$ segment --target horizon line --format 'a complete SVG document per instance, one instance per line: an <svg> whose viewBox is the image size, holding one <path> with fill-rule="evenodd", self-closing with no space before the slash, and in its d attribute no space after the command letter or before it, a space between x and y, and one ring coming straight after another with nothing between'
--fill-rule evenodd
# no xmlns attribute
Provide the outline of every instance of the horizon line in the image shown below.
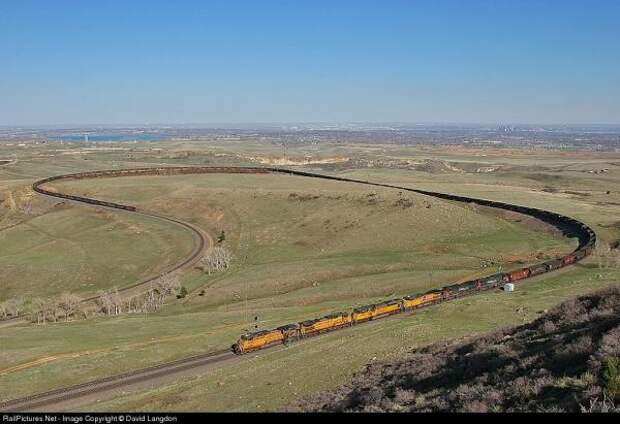
<svg viewBox="0 0 620 424"><path fill-rule="evenodd" d="M114 123L62 123L28 124L0 124L0 128L30 129L63 128L86 128L105 127L112 128L135 127L142 128L147 127L158 128L191 126L199 128L216 128L220 126L277 126L324 125L352 125L396 125L435 126L439 125L454 126L460 125L467 126L486 126L490 125L499 126L562 126L566 127L583 126L620 126L620 122L576 122L572 123L562 122L528 122L492 121L484 122L462 121L283 121L245 122L239 121L217 122L188 122L176 123L154 122Z"/></svg>

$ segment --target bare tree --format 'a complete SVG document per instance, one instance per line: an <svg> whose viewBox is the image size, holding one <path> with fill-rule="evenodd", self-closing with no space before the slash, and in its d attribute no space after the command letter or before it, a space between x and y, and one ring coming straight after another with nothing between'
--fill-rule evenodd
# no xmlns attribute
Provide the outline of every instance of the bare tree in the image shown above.
<svg viewBox="0 0 620 424"><path fill-rule="evenodd" d="M166 296L177 295L182 292L182 287L179 278L177 274L166 274L160 278L157 282L157 288L159 291L159 301L160 305L164 303Z"/></svg>
<svg viewBox="0 0 620 424"><path fill-rule="evenodd" d="M89 305L80 302L75 311L80 313L83 319L88 319L89 317L89 312L91 311L91 307L89 307Z"/></svg>
<svg viewBox="0 0 620 424"><path fill-rule="evenodd" d="M15 317L20 315L24 308L25 303L23 298L13 298L15 299L10 299L4 302L7 316L11 316Z"/></svg>
<svg viewBox="0 0 620 424"><path fill-rule="evenodd" d="M57 301L54 299L47 299L46 304L45 310L46 318L54 323L58 321L59 306Z"/></svg>
<svg viewBox="0 0 620 424"><path fill-rule="evenodd" d="M98 297L96 302L98 305L101 313L103 313L108 316L111 315L113 308L111 296L108 292L102 290L98 292Z"/></svg>
<svg viewBox="0 0 620 424"><path fill-rule="evenodd" d="M596 248L596 252L597 264L599 268L620 268L620 249L612 249L608 244L600 243Z"/></svg>
<svg viewBox="0 0 620 424"><path fill-rule="evenodd" d="M36 324L44 324L46 321L46 312L47 304L46 300L37 297L32 299L30 303L31 320L36 319Z"/></svg>
<svg viewBox="0 0 620 424"><path fill-rule="evenodd" d="M137 296L133 296L126 298L123 303L126 313L132 313L139 312L140 308L139 301L139 297Z"/></svg>
<svg viewBox="0 0 620 424"><path fill-rule="evenodd" d="M159 305L160 291L156 285L155 288L151 282L149 290L144 294L142 306L142 311L147 313L158 309Z"/></svg>
<svg viewBox="0 0 620 424"><path fill-rule="evenodd" d="M61 294L57 302L57 306L60 311L64 314L65 321L68 321L69 317L74 314L81 300L77 295L65 292L66 293Z"/></svg>
<svg viewBox="0 0 620 424"><path fill-rule="evenodd" d="M212 249L208 254L201 259L199 265L203 272L209 274L223 271L229 267L233 257L232 253L224 247L218 246Z"/></svg>
<svg viewBox="0 0 620 424"><path fill-rule="evenodd" d="M111 304L112 312L115 315L120 315L122 312L122 307L123 301L118 291L118 287L117 289L116 286L110 294L110 300Z"/></svg>

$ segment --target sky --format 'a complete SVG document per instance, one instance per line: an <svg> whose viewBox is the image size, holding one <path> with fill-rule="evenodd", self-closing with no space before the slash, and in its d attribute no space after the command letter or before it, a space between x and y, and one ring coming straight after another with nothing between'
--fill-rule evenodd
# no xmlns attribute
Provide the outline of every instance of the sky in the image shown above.
<svg viewBox="0 0 620 424"><path fill-rule="evenodd" d="M400 0L190 1L140 1L0 0L0 125L243 123L300 122L371 122L620 124L620 1L616 0L426 0Z"/></svg>

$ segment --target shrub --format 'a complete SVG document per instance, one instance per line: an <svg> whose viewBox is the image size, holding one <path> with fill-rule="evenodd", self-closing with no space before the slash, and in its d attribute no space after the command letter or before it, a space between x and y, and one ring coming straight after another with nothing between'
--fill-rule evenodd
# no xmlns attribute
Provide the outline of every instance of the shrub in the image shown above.
<svg viewBox="0 0 620 424"><path fill-rule="evenodd" d="M225 248L217 246L212 249L208 254L209 255L203 257L200 262L200 266L205 273L209 274L223 271L229 267L233 257L232 253Z"/></svg>
<svg viewBox="0 0 620 424"><path fill-rule="evenodd" d="M607 358L603 372L604 388L606 396L610 399L615 400L620 400L620 357L611 357Z"/></svg>
<svg viewBox="0 0 620 424"><path fill-rule="evenodd" d="M188 291L185 286L182 286L179 290L176 296L178 300L186 297L188 293Z"/></svg>

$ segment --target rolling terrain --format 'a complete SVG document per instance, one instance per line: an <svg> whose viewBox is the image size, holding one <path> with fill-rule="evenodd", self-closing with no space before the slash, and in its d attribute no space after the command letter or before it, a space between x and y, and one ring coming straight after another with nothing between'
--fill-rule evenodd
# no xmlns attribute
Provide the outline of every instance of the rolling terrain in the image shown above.
<svg viewBox="0 0 620 424"><path fill-rule="evenodd" d="M180 216L216 234L226 231L226 245L236 252L233 267L223 275L207 276L194 269L183 276L183 284L190 288L190 296L183 302L175 301L156 314L105 318L43 326L0 330L0 336L10 350L6 357L23 359L20 363L5 361L0 378L8 391L24 381L19 388L25 394L112 374L228 345L258 315L260 329L345 308L444 284L453 280L536 259L529 254L555 249L570 251L572 242L516 219L424 198L403 198L396 193L375 192L376 202L368 202L370 190L338 189L327 186L307 186L295 177L285 177L277 182L218 180L206 176L109 180L100 180L95 188L84 181L66 183L65 190L112 200L127 200L149 209ZM373 358L397 357L411 347L464 334L482 332L516 321L530 321L538 312L571 295L611 283L615 269L598 266L595 259L545 279L543 285L534 280L525 284L513 297L496 292L431 308L400 320L381 322L308 341L301 346L278 349L255 358L244 358L241 364L209 371L186 381L167 383L164 387L97 404L99 409L168 409L171 405L182 410L259 410L276 408L302 395L335 386ZM571 206L547 191L525 191L518 176L512 177L515 185L498 187L495 174L458 173L461 193L537 206L575 216L604 229L606 214L593 223L587 195ZM455 174L382 168L365 170L331 169L330 173L396 182L422 189L449 182ZM325 371L322 378L310 364L321 364ZM614 229L605 230L605 239L614 238ZM300 273L311 276L307 279L294 278ZM282 222L293 223L280 232ZM153 195L161 186L163 195ZM334 359L325 363L326 354ZM562 190L578 191L569 186ZM94 327L98 337L91 336Z"/></svg>

